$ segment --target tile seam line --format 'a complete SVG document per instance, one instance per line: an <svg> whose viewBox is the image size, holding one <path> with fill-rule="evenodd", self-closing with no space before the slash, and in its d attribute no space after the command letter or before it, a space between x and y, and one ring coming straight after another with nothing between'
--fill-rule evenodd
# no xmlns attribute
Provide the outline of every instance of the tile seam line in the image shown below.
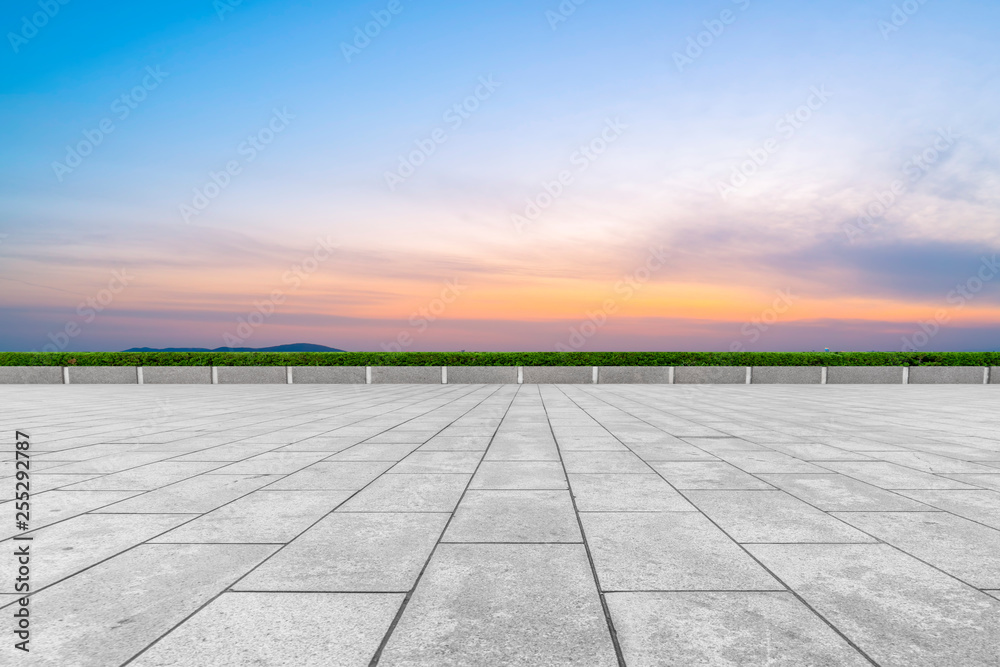
<svg viewBox="0 0 1000 667"><path fill-rule="evenodd" d="M509 412L521 390L521 385L517 385L511 395L510 400L487 445L475 469L451 512L436 541L416 578L412 587L408 590L367 666L369 667L377 667L385 649L408 606L433 557L441 543L458 509L489 450L503 422ZM498 385L496 390L490 394L488 398L502 390L505 385ZM462 415L463 416L475 408L471 408Z"/></svg>
<svg viewBox="0 0 1000 667"><path fill-rule="evenodd" d="M653 469L668 485L695 507L698 512L702 515L775 580L794 596L818 618L830 628L865 659L877 667L881 667L874 659L843 632L809 603L798 592L793 589L782 579L766 566L703 511L674 486L661 474ZM616 407L589 393L585 392L592 397L612 407ZM567 396L572 401L576 403L571 397ZM632 452L636 456L641 459L638 455ZM652 425L639 418L647 424Z"/></svg>
<svg viewBox="0 0 1000 667"><path fill-rule="evenodd" d="M250 574L285 548L292 542L329 515L334 513L337 509L354 497L373 483L383 475L378 475L348 497L299 533L293 539L281 546L268 556L262 560L249 570L238 577L216 594L211 596L207 601L159 636L127 660L121 664L121 667L125 667L158 643L183 624L206 607L224 594L231 591L232 587L236 585ZM227 504L234 502L256 491L263 489L280 480L274 480L267 485L243 495ZM455 399L443 405L447 405L459 399ZM174 528L178 528L190 522L186 522ZM463 397L473 392L468 392L459 397ZM200 517L194 517L193 521ZM482 400L485 401L488 396Z"/></svg>
<svg viewBox="0 0 1000 667"><path fill-rule="evenodd" d="M595 587L609 633L615 655L619 667L627 667L624 655L605 594L602 588L596 567L576 500L563 457L562 449L558 443L541 387L536 387L548 427L556 444L556 448L562 470L567 482L568 491L580 533ZM560 385L550 385L554 390L562 392L565 397L565 392Z"/></svg>

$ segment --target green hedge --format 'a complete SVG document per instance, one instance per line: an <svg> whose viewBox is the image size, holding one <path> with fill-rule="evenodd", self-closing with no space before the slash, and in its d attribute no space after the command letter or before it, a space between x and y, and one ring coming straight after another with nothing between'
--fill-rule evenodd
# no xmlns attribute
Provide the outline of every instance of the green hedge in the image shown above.
<svg viewBox="0 0 1000 667"><path fill-rule="evenodd" d="M820 366L1000 366L1000 352L844 352L826 353L804 352L570 352L406 352L394 353L372 352L129 352L32 353L28 352L0 352L0 366L270 366L479 366Z"/></svg>

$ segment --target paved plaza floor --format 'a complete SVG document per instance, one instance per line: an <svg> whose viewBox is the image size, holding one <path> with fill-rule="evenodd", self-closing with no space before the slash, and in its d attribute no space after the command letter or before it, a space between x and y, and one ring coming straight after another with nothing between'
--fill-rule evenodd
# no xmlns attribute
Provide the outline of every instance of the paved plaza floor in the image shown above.
<svg viewBox="0 0 1000 667"><path fill-rule="evenodd" d="M1000 666L1000 386L831 386L527 385L0 386L0 435L4 440L0 566L0 664L64 667L384 666L839 666ZM15 534L30 540L30 653L14 650L17 571ZM30 533L15 529L14 430L30 433Z"/></svg>

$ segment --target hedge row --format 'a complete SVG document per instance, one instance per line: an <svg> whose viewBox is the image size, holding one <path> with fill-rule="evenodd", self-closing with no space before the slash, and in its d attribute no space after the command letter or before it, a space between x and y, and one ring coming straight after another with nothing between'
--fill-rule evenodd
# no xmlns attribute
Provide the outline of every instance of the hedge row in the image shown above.
<svg viewBox="0 0 1000 667"><path fill-rule="evenodd" d="M397 353L371 352L91 352L65 353L0 352L0 366L272 366L619 366L964 366L1000 366L1000 352L843 352L827 353L805 352L571 352L404 352Z"/></svg>

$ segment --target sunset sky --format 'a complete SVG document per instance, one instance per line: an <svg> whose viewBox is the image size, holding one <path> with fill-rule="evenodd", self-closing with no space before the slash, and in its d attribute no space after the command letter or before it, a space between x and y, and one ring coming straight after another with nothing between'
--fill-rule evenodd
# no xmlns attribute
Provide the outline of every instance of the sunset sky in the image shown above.
<svg viewBox="0 0 1000 667"><path fill-rule="evenodd" d="M1000 350L1000 4L993 0L717 0L705 1L513 0L495 3L392 0L361 2L190 0L158 3L10 0L0 10L0 263L0 350L119 350L132 347L255 347L307 341L348 350L899 350L907 343L925 350Z"/></svg>

